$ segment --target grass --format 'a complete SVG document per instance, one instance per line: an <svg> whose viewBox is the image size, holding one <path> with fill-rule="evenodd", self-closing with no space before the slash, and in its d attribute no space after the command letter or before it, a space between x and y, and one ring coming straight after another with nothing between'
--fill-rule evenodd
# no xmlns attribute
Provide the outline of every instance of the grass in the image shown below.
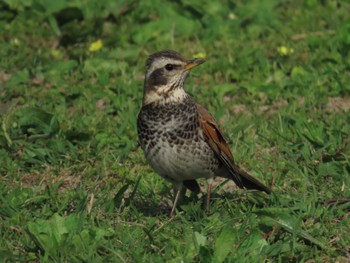
<svg viewBox="0 0 350 263"><path fill-rule="evenodd" d="M340 262L350 261L350 201L350 113L350 52L350 5L345 1L292 1L280 0L220 1L178 1L166 3L159 1L56 1L51 3L40 0L24 1L0 0L0 164L0 258L2 262ZM203 210L203 195L186 199L175 219L168 218L171 202L170 185L152 171L137 144L136 117L141 106L144 66L147 56L160 49L175 49L189 58L205 54L208 61L193 71L186 83L186 89L215 115L226 133L236 160L239 164L272 187L274 195L243 191L226 182L219 181L209 214ZM206 182L200 181L204 191Z"/></svg>

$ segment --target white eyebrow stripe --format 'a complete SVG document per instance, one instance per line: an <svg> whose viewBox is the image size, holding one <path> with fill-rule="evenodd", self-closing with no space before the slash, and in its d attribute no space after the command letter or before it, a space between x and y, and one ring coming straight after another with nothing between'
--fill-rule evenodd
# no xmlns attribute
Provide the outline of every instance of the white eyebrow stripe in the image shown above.
<svg viewBox="0 0 350 263"><path fill-rule="evenodd" d="M147 72L147 73L146 77L148 78L151 74L153 72L157 69L165 67L165 65L170 64L172 64L180 66L184 64L185 63L179 60L171 59L172 58L160 57L162 58L158 58L154 61L153 62Z"/></svg>

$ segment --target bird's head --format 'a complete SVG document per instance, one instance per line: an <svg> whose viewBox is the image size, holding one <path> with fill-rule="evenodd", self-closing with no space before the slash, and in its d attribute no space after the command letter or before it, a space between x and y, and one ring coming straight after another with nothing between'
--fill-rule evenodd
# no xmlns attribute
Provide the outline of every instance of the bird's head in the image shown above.
<svg viewBox="0 0 350 263"><path fill-rule="evenodd" d="M186 60L177 52L170 50L164 50L153 54L147 59L146 66L146 71L144 87L144 95L143 104L145 105L153 103L158 104L163 104L180 101L187 95L183 88L185 79L191 69L198 65L202 64L206 60L200 59Z"/></svg>

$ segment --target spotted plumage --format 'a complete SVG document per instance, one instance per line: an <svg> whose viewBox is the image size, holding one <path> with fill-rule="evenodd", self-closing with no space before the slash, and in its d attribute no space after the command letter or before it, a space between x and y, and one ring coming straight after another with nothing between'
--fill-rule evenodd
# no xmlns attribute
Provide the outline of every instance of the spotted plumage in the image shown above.
<svg viewBox="0 0 350 263"><path fill-rule="evenodd" d="M138 131L140 140L140 144L145 153L146 159L156 172L166 179L172 182L177 189L181 190L183 180L193 180L201 177L208 178L212 178L219 166L219 162L214 153L206 142L204 135L199 123L199 118L195 102L192 97L188 96L178 103L171 103L164 105L156 105L152 104L144 106L141 111L138 120Z"/></svg>
<svg viewBox="0 0 350 263"><path fill-rule="evenodd" d="M165 50L151 55L146 62L146 71L144 89L143 105L139 114L137 122L139 141L148 162L156 173L172 183L176 192L174 204L171 215L173 215L179 196L183 186L195 192L199 192L199 186L195 180L199 178L211 179L216 176L220 176L234 180L237 185L242 188L255 189L270 193L271 190L234 164L233 158L224 137L215 120L205 108L195 102L193 98L184 89L184 82L190 70L194 67L204 62L204 60L196 59L188 61L175 51ZM207 205L209 204L210 188L209 186Z"/></svg>

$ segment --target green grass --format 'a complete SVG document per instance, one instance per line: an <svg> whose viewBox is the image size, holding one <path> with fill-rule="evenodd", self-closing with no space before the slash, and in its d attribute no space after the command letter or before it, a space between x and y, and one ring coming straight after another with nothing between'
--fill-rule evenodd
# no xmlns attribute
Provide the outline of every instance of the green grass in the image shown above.
<svg viewBox="0 0 350 263"><path fill-rule="evenodd" d="M26 1L0 0L0 262L349 262L350 201L350 124L350 4L346 1L317 0L299 1L278 0L220 1L178 1L170 2L156 1L52 1L36 0ZM191 58L201 53L206 54L207 62L194 70L186 82L186 89L219 120L227 136L237 163L272 187L274 194L270 196L260 193L243 191L224 183L219 185L209 213L203 210L203 194L196 198L187 198L175 218L168 218L171 202L170 185L152 171L137 144L136 121L142 98L144 63L148 55L161 49L174 49ZM99 39L103 46L92 52L88 49ZM333 199L345 199L338 203ZM205 182L201 182L205 193Z"/></svg>

